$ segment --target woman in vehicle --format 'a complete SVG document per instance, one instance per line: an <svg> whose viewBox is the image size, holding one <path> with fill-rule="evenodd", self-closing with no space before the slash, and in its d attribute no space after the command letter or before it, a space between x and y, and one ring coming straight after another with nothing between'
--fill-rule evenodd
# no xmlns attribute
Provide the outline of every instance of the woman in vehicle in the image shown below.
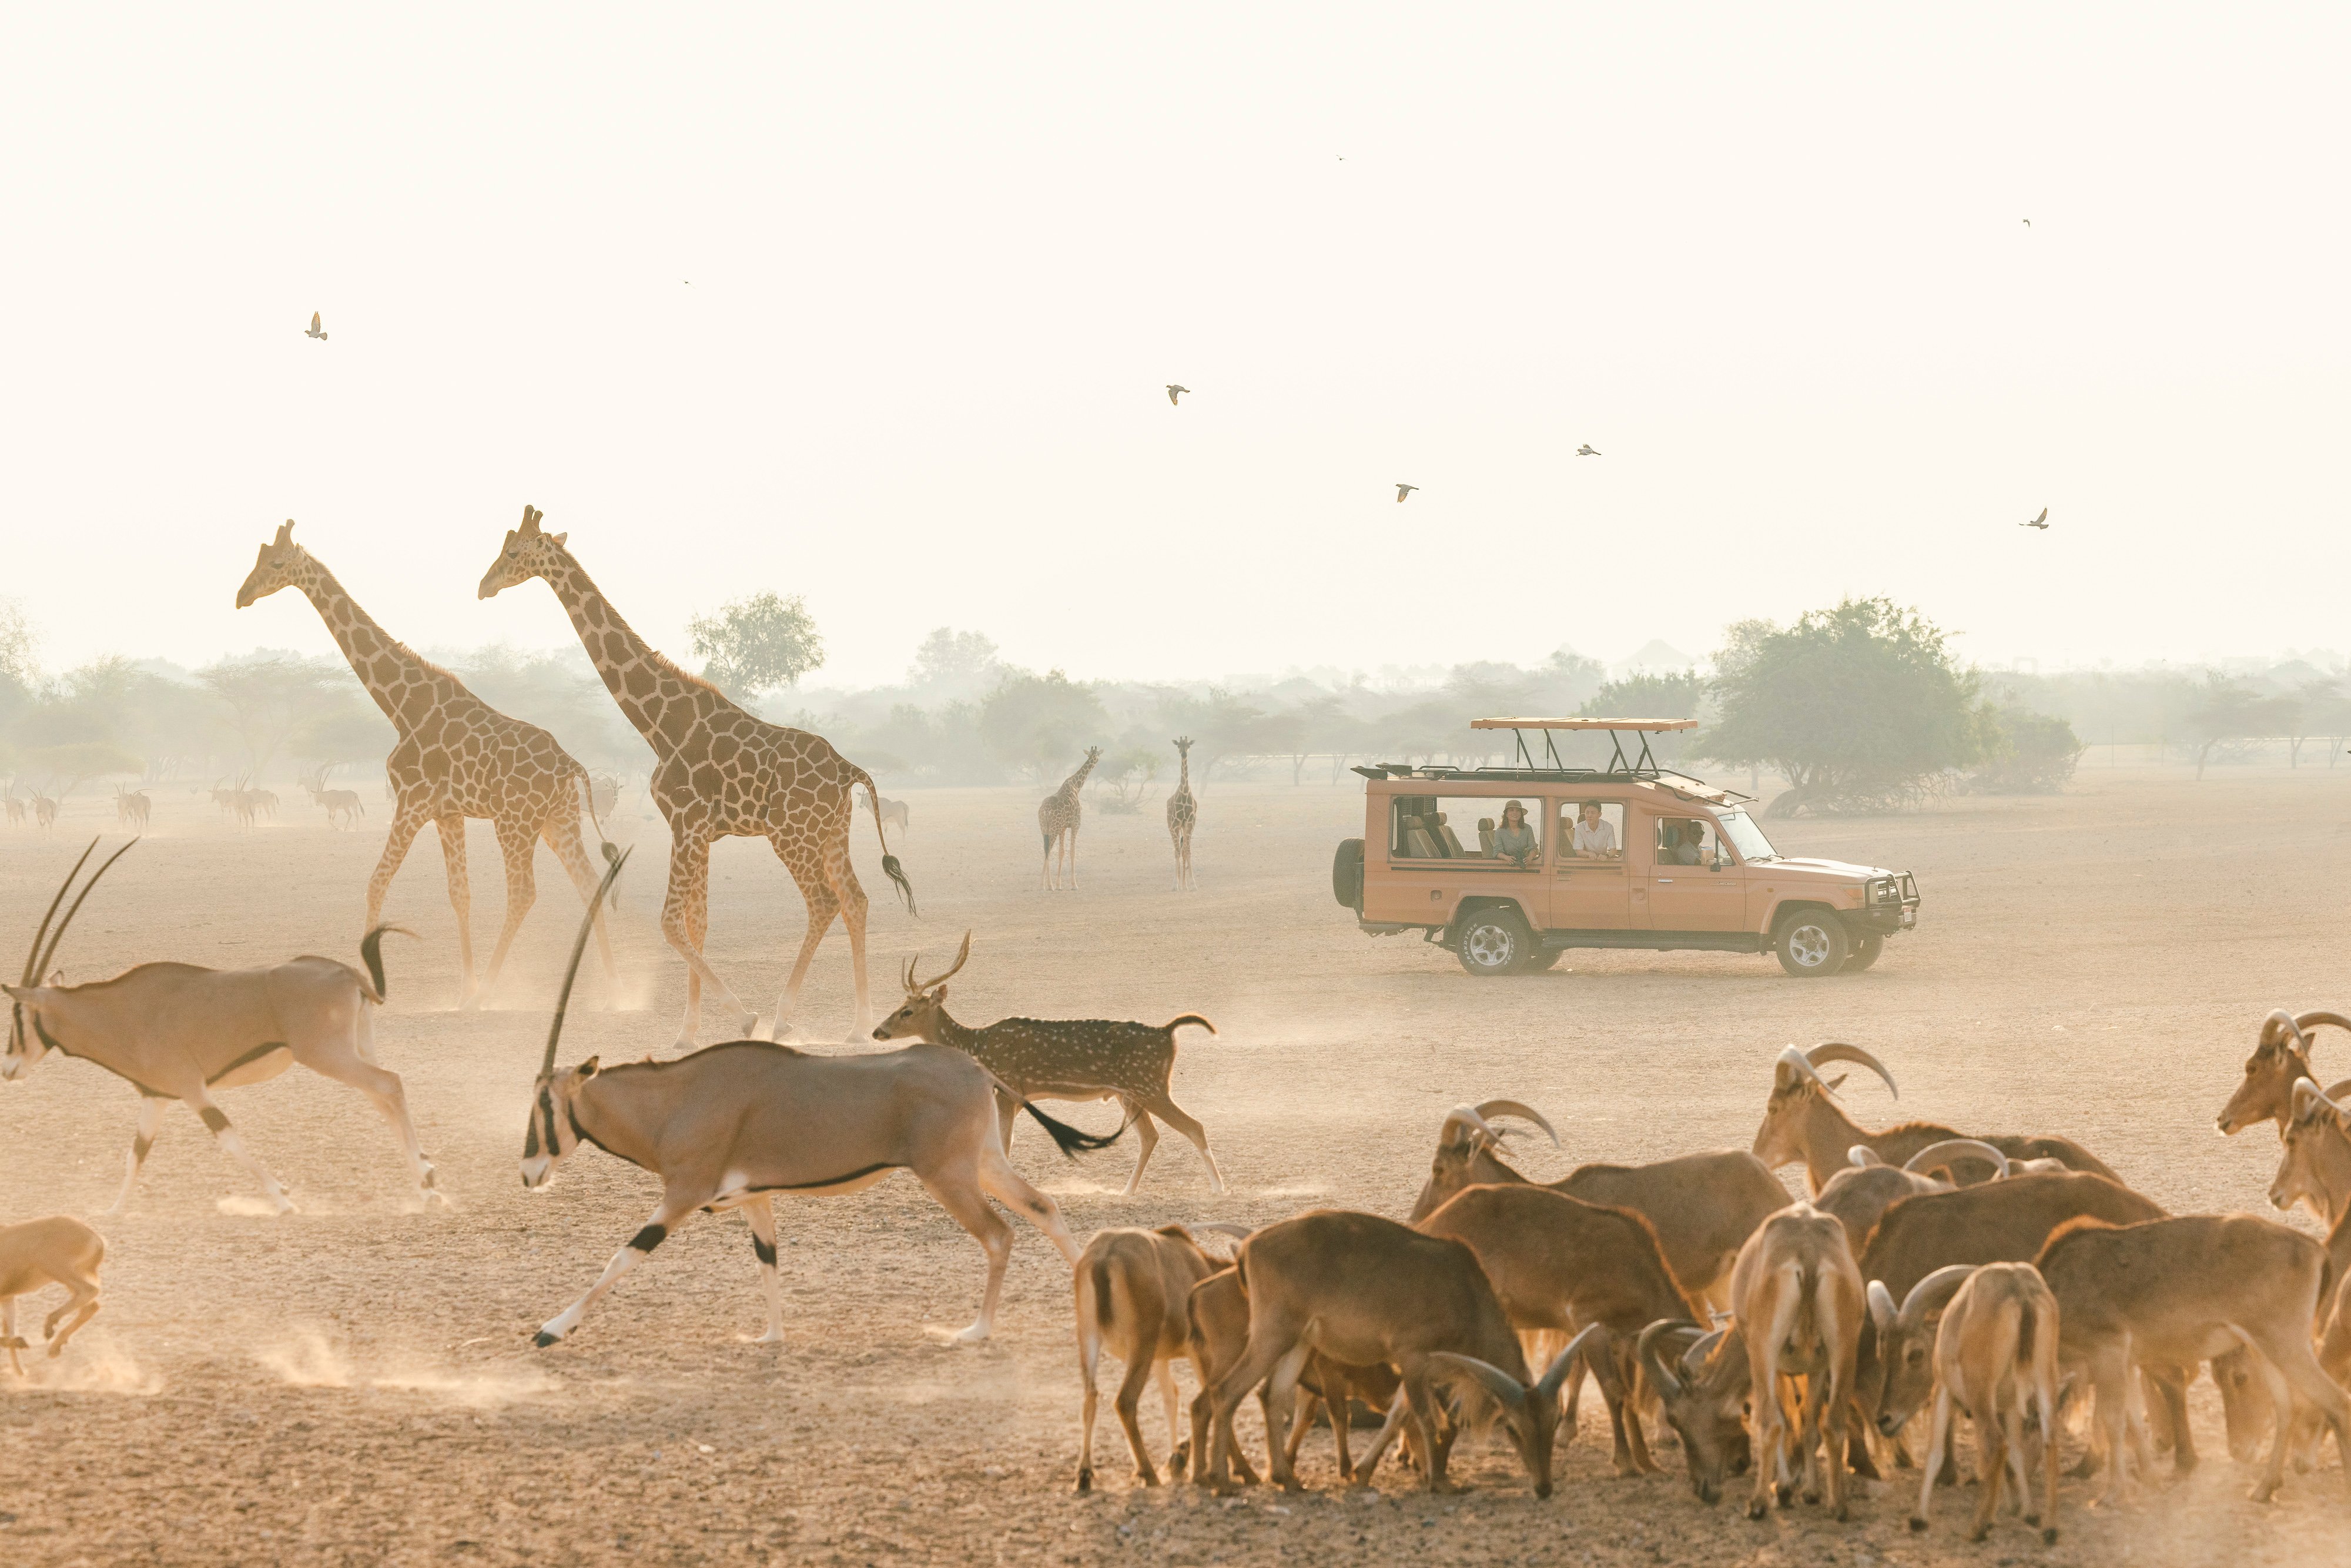
<svg viewBox="0 0 2351 1568"><path fill-rule="evenodd" d="M1507 802L1501 813L1501 824L1495 835L1495 852L1498 858L1510 860L1524 869L1537 848L1536 831L1528 824L1526 810L1520 801L1513 800Z"/></svg>

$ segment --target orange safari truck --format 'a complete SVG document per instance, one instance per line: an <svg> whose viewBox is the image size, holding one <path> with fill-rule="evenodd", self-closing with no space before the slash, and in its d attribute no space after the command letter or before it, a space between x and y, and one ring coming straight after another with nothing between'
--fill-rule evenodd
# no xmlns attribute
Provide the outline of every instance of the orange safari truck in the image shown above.
<svg viewBox="0 0 2351 1568"><path fill-rule="evenodd" d="M1549 968L1570 947L1772 953L1792 977L1860 971L1877 961L1888 938L1915 928L1920 901L1912 874L1883 868L1780 855L1743 805L1750 798L1656 766L1650 749L1652 733L1695 728L1695 720L1487 718L1472 727L1517 732L1515 765L1467 769L1389 764L1354 768L1366 780L1364 837L1342 841L1333 865L1333 895L1375 936L1415 931L1453 953L1471 975L1498 976ZM1608 731L1614 754L1604 768L1564 767L1552 737L1562 731Z"/></svg>

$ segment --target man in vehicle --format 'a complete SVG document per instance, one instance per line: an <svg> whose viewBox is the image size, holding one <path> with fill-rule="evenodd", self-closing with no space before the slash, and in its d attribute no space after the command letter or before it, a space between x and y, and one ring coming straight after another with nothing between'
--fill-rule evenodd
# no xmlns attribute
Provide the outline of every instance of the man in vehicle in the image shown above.
<svg viewBox="0 0 2351 1568"><path fill-rule="evenodd" d="M1666 825L1667 843L1660 855L1662 862L1685 866L1698 866L1705 863L1705 823L1696 820L1684 820Z"/></svg>
<svg viewBox="0 0 2351 1568"><path fill-rule="evenodd" d="M1573 831L1574 852L1579 856L1590 858L1614 858L1619 851L1614 826L1604 819L1600 801L1585 800L1581 805L1579 818Z"/></svg>

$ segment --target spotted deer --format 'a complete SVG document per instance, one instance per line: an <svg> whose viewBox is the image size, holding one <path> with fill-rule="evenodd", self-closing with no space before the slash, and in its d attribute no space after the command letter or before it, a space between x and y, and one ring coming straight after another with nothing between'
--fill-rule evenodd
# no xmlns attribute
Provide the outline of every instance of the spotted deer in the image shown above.
<svg viewBox="0 0 2351 1568"><path fill-rule="evenodd" d="M1202 1155L1215 1192L1226 1190L1202 1124L1173 1102L1169 1088L1178 1029L1194 1023L1216 1034L1214 1024L1197 1014L1185 1014L1160 1027L1133 1021L1006 1019L976 1030L959 1023L946 1011L946 982L967 963L971 937L967 932L954 966L935 977L917 979L913 960L904 969L905 1003L872 1031L876 1041L924 1040L960 1050L975 1058L1020 1100L1119 1100L1139 1137L1138 1160L1125 1193L1134 1193L1157 1142L1155 1116L1189 1140ZM1008 1143L1016 1103L999 1095L998 1112Z"/></svg>

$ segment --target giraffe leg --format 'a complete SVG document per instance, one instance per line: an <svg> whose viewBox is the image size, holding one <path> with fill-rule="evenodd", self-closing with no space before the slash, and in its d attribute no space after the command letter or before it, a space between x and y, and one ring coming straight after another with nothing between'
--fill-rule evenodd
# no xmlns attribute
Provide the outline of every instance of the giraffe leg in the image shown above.
<svg viewBox="0 0 2351 1568"><path fill-rule="evenodd" d="M479 1005L470 935L470 887L465 848L465 818L454 813L444 813L434 820L443 849L449 896L455 915L461 960L461 1010L469 1010Z"/></svg>
<svg viewBox="0 0 2351 1568"><path fill-rule="evenodd" d="M747 1035L757 1019L746 1019L740 1001L709 965L701 951L703 935L706 932L709 838L695 830L681 827L674 831L669 882L661 921L664 936L690 967L686 1009L676 1045L681 1051L691 1048L699 1027L702 985L708 985L733 1027L740 1027Z"/></svg>
<svg viewBox="0 0 2351 1568"><path fill-rule="evenodd" d="M534 861L537 835L528 821L503 817L496 821L496 831L501 849L507 883L507 910L502 929L481 986L485 994L495 987L514 937L536 900Z"/></svg>
<svg viewBox="0 0 2351 1568"><path fill-rule="evenodd" d="M576 819L567 819L559 809L544 825L540 836L559 859L583 901L594 901L601 878L589 860ZM617 978L604 911L600 904L596 910L593 927L605 977L609 984Z"/></svg>
<svg viewBox="0 0 2351 1568"><path fill-rule="evenodd" d="M846 831L828 845L825 862L827 879L838 904L851 949L856 1019L848 1038L851 1044L869 1038L873 1025L866 962L868 901L857 879L848 852Z"/></svg>
<svg viewBox="0 0 2351 1568"><path fill-rule="evenodd" d="M780 996L769 1037L779 1041L792 1035L798 997L817 949L841 907L828 879L824 864L809 844L787 839L780 831L770 839L802 894L808 909L808 925L802 944Z"/></svg>
<svg viewBox="0 0 2351 1568"><path fill-rule="evenodd" d="M402 806L396 811L381 857L369 882L367 913L363 932L377 926L389 888L413 842L429 819L426 813Z"/></svg>

